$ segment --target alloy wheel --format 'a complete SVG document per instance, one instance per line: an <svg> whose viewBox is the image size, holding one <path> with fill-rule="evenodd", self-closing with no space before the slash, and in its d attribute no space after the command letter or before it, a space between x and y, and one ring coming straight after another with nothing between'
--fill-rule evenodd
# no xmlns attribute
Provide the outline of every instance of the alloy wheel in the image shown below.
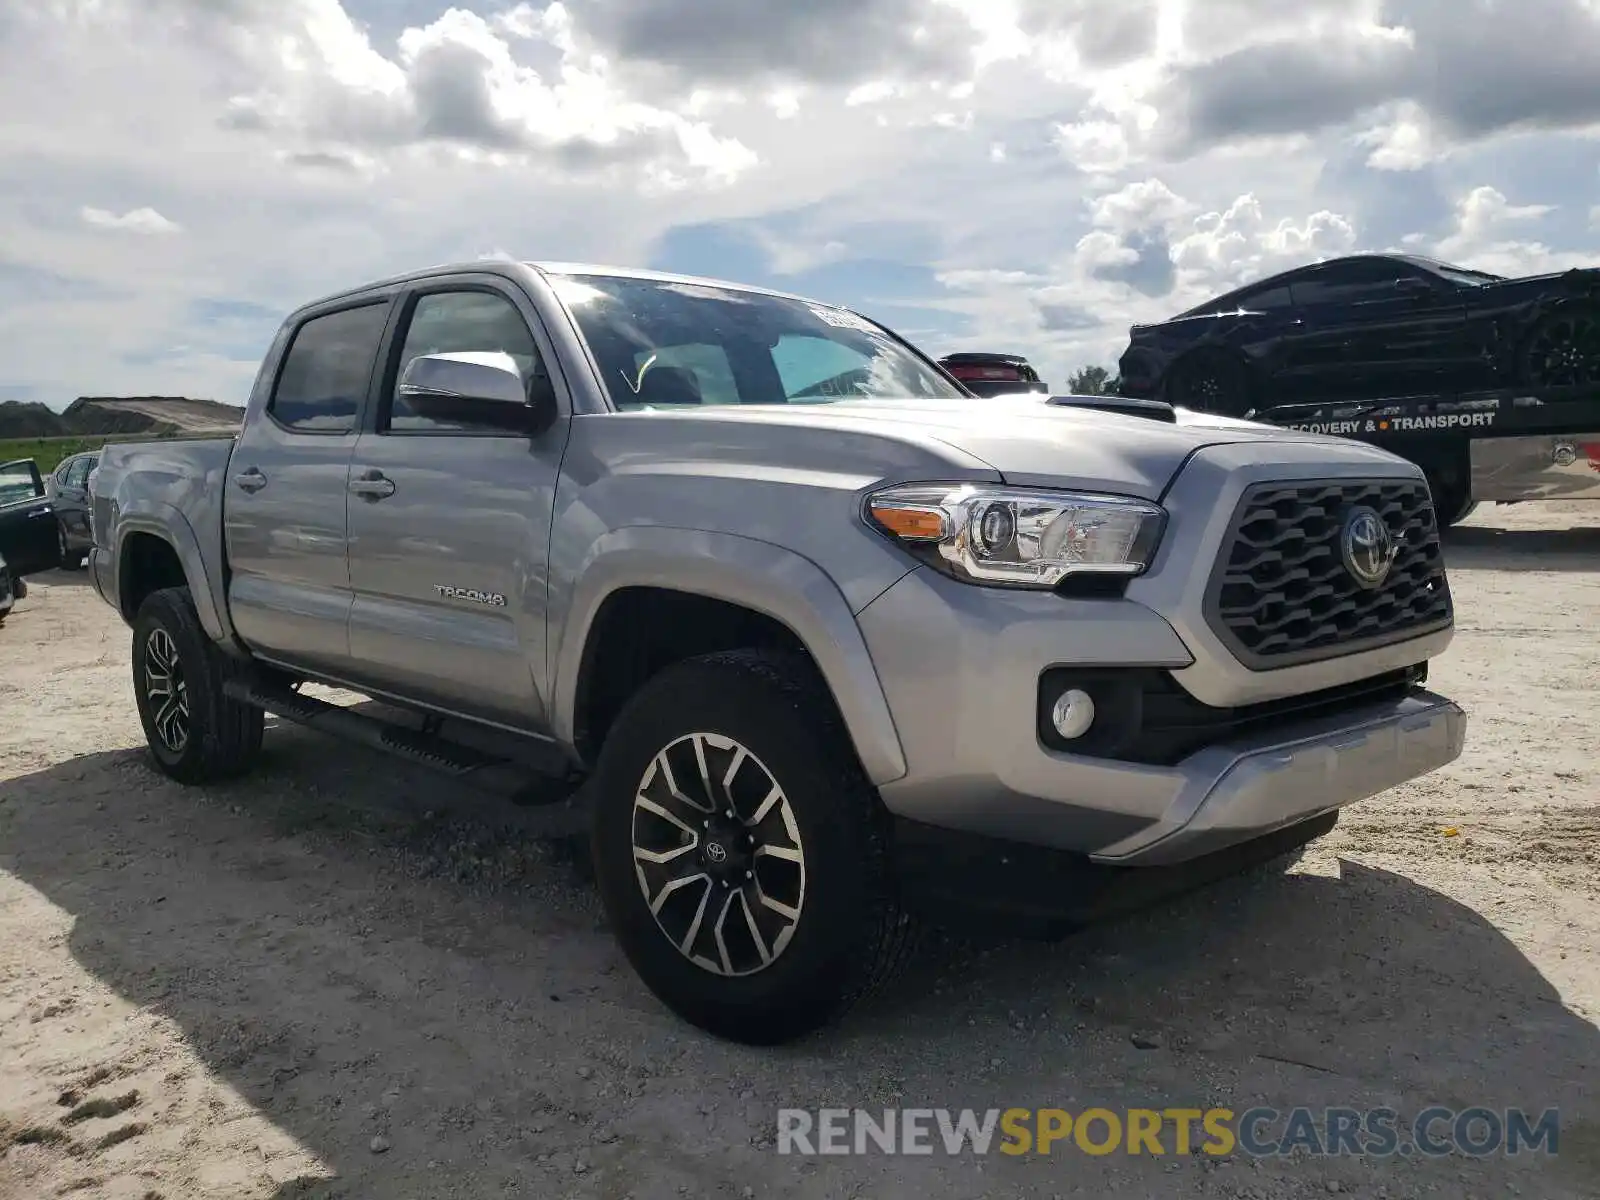
<svg viewBox="0 0 1600 1200"><path fill-rule="evenodd" d="M1551 387L1576 386L1592 386L1600 384L1600 313L1592 310L1577 310L1572 312L1559 314L1541 324L1534 334L1528 348L1527 359L1532 382Z"/></svg>
<svg viewBox="0 0 1600 1200"><path fill-rule="evenodd" d="M152 724L164 749L175 755L182 753L187 744L190 732L190 715L187 690L175 641L166 630L160 627L151 630L146 640L144 659L144 679L146 696L152 715Z"/></svg>
<svg viewBox="0 0 1600 1200"><path fill-rule="evenodd" d="M785 790L762 761L745 746L723 735L700 732L679 737L654 756L636 788L632 816L633 859L640 890L661 932L685 957L710 973L723 976L751 976L769 967L783 954L801 920L806 894L806 859L798 826Z"/></svg>

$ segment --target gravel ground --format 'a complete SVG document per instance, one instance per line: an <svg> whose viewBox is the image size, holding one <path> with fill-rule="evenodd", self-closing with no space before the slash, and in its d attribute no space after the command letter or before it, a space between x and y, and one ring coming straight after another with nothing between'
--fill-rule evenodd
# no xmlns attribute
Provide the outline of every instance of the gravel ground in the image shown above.
<svg viewBox="0 0 1600 1200"><path fill-rule="evenodd" d="M1471 710L1468 753L1448 770L1347 811L1339 828L1300 857L1053 946L934 941L902 985L833 1032L772 1052L719 1044L674 1021L638 984L614 947L582 870L500 812L437 778L290 727L271 731L262 772L235 786L183 791L146 767L128 679L128 632L76 574L43 576L0 634L0 1195L11 1197L247 1198L626 1197L1259 1197L1600 1197L1600 772L1593 755L1600 660L1600 512L1552 507L1482 509L1449 545L1460 632L1432 679ZM773 1152L778 1107L1350 1106L1416 1112L1428 1104L1562 1109L1559 1156L1272 1159L1137 1156L794 1157Z"/></svg>

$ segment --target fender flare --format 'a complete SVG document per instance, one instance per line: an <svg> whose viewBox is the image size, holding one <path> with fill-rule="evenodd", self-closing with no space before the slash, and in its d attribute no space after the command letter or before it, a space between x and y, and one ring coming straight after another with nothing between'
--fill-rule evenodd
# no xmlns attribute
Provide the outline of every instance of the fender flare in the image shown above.
<svg viewBox="0 0 1600 1200"><path fill-rule="evenodd" d="M218 643L232 642L233 630L225 611L220 608L205 569L204 560L197 535L182 511L172 505L158 501L140 501L130 508L120 509L117 519L113 582L117 607L130 624L135 614L124 611L123 588L127 539L134 534L147 534L158 538L174 550L184 573L199 620L208 637Z"/></svg>
<svg viewBox="0 0 1600 1200"><path fill-rule="evenodd" d="M592 544L579 569L553 646L551 723L557 742L574 745L578 687L593 623L609 595L628 587L660 587L736 604L778 621L792 631L811 654L833 696L868 777L877 786L906 775L904 753L883 688L855 616L838 586L816 563L783 547L739 535L663 526L627 526L607 533Z"/></svg>

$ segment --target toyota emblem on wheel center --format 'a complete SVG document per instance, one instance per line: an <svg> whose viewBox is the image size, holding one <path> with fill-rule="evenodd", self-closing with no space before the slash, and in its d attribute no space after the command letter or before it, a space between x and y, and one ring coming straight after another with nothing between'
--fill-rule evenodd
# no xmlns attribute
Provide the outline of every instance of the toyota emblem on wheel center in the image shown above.
<svg viewBox="0 0 1600 1200"><path fill-rule="evenodd" d="M1381 515L1369 507L1357 506L1347 514L1341 534L1341 551L1345 567L1360 586L1370 589L1380 586L1387 577L1400 549Z"/></svg>

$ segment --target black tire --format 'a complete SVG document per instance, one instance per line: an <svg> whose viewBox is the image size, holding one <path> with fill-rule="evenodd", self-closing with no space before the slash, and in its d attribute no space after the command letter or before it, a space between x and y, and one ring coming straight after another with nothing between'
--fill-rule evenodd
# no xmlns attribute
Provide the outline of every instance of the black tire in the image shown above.
<svg viewBox="0 0 1600 1200"><path fill-rule="evenodd" d="M1225 351L1208 349L1194 352L1177 361L1169 371L1163 385L1164 397L1170 405L1240 419L1253 409L1255 400L1253 380L1249 366L1236 355Z"/></svg>
<svg viewBox="0 0 1600 1200"><path fill-rule="evenodd" d="M809 662L755 651L734 651L692 659L668 668L641 688L612 725L599 758L591 849L597 882L615 937L648 989L680 1017L713 1035L752 1045L773 1045L798 1038L827 1024L893 977L912 951L916 933L890 877L886 811L860 767L825 686ZM792 933L767 938L777 950L770 963L743 975L693 962L656 921L635 856L635 801L658 756L699 733L733 741L751 756L733 773L729 809L740 812L732 828L762 838L773 818L746 822L768 776L785 796L804 864ZM691 885L682 889L685 902L711 914L710 899L727 895L719 914L731 915L731 899L783 889L783 871L721 892L708 876L701 901ZM711 842L676 821L695 842L685 853L704 865ZM765 948L737 927L723 942ZM692 950L711 929L696 919L687 938ZM720 963L732 965L731 950L720 945ZM687 786L704 798L705 790L692 778ZM787 828L779 811L779 841Z"/></svg>
<svg viewBox="0 0 1600 1200"><path fill-rule="evenodd" d="M1582 302L1563 305L1538 320L1523 342L1517 366L1518 383L1532 387L1600 387L1600 306Z"/></svg>
<svg viewBox="0 0 1600 1200"><path fill-rule="evenodd" d="M86 564L87 556L82 552L69 550L65 526L58 522L58 564L61 569L71 571L81 570Z"/></svg>
<svg viewBox="0 0 1600 1200"><path fill-rule="evenodd" d="M1453 527L1466 519L1478 505L1470 496L1470 485L1454 476L1448 477L1431 472L1427 478L1429 488L1433 501L1436 521L1441 529Z"/></svg>
<svg viewBox="0 0 1600 1200"><path fill-rule="evenodd" d="M250 770L263 744L264 712L226 697L223 685L243 672L243 666L217 649L202 629L188 587L162 589L149 595L140 606L134 623L132 665L136 702L152 757L161 772L183 784L201 784L234 778ZM182 709L183 737L175 737L168 696ZM171 691L162 691L155 681L165 675Z"/></svg>

